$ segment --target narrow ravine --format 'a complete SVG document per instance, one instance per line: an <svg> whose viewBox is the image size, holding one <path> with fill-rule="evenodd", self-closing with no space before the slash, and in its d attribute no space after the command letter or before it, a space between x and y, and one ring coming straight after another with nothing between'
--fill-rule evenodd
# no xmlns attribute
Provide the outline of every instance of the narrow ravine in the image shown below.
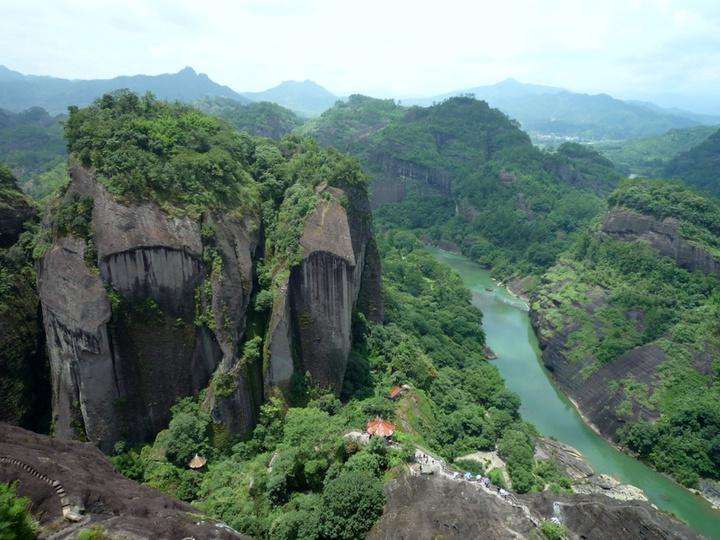
<svg viewBox="0 0 720 540"><path fill-rule="evenodd" d="M720 539L720 512L714 510L706 501L635 459L619 451L588 427L568 399L554 387L540 361L540 353L525 303L494 283L488 272L465 257L437 249L430 249L436 258L450 266L459 273L467 287L472 291L474 304L482 310L487 343L498 357L494 362L504 377L508 387L519 395L522 401L521 414L543 434L575 447L584 454L588 462L597 472L610 475L622 482L639 487L645 492L651 503L664 510L674 514L706 537Z"/></svg>

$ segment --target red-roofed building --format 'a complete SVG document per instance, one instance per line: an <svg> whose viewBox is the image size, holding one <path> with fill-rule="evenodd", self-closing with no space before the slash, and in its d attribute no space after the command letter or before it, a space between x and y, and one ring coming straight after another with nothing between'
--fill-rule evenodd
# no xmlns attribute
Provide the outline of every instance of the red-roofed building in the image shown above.
<svg viewBox="0 0 720 540"><path fill-rule="evenodd" d="M394 400L395 399L401 395L403 391L403 388L399 386L395 386L391 388L389 395L390 398Z"/></svg>
<svg viewBox="0 0 720 540"><path fill-rule="evenodd" d="M395 429L395 425L389 422L383 420L377 417L373 420L369 420L367 424L366 431L369 435L373 436L378 436L386 438L390 438L394 433Z"/></svg>

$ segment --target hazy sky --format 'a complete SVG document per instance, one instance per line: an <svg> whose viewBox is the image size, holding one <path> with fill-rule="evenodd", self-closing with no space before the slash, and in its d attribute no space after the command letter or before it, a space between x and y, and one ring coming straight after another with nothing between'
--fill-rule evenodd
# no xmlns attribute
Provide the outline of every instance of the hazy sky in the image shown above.
<svg viewBox="0 0 720 540"><path fill-rule="evenodd" d="M522 81L562 86L578 91L605 92L626 98L667 94L720 96L720 0L548 0L444 1L238 0L231 1L167 0L149 1L133 0L0 0L0 63L22 72L76 78L103 78L123 74L172 72L188 65L239 91L264 89L283 80L311 78L338 94L354 92L396 96L430 95L514 77Z"/></svg>

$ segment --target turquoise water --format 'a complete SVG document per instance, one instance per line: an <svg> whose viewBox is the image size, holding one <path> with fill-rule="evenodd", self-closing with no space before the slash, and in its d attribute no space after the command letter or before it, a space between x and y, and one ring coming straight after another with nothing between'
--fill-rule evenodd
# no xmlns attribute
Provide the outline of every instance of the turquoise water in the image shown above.
<svg viewBox="0 0 720 540"><path fill-rule="evenodd" d="M583 421L571 403L553 385L541 363L537 339L532 329L526 304L492 282L488 272L464 257L436 249L430 249L436 258L449 265L461 275L465 284L473 292L473 303L482 310L487 344L499 357L494 363L505 378L507 386L522 398L521 413L524 418L535 425L543 435L553 437L580 450L593 468L598 472L610 475L622 482L641 488L653 504L662 509L673 513L703 535L720 539L720 512L715 510L702 498L687 490L633 458L620 452L590 429Z"/></svg>

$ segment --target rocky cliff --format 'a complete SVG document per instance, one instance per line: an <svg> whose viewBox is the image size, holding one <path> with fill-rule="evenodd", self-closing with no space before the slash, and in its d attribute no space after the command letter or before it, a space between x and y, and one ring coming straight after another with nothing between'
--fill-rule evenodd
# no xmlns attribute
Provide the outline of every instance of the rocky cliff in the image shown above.
<svg viewBox="0 0 720 540"><path fill-rule="evenodd" d="M76 538L80 530L94 529L103 531L103 537L140 539L165 538L242 539L246 537L235 532L226 525L203 517L190 505L172 499L153 489L138 484L118 474L105 456L94 445L51 438L0 423L0 482L18 482L19 494L31 500L31 511L39 522L39 538L69 539Z"/></svg>
<svg viewBox="0 0 720 540"><path fill-rule="evenodd" d="M660 512L647 503L640 501L620 501L600 495L556 494L549 492L536 493L505 499L482 489L478 484L439 475L425 476L403 476L389 483L386 489L388 499L383 515L367 537L373 539L431 539L440 538L455 539L478 538L502 539L511 538L541 538L540 523L555 518L565 526L569 537L573 539L640 538L655 539L686 539L699 537L685 526Z"/></svg>
<svg viewBox="0 0 720 540"><path fill-rule="evenodd" d="M229 371L237 358L236 349L244 333L245 313L252 291L252 258L259 241L257 216L214 215L207 212L200 220L170 216L152 202L132 203L117 201L87 168L74 164L69 168L72 180L55 214L61 214L62 206L81 199L93 207L86 236L56 230L52 245L39 264L38 281L53 378L53 416L56 434L65 438L86 438L108 451L117 441L140 442L152 438L169 421L169 409L180 396L195 395L206 386L217 366ZM236 407L232 425L240 433L247 432L254 424L258 391L243 374L238 380L244 402Z"/></svg>
<svg viewBox="0 0 720 540"><path fill-rule="evenodd" d="M701 246L682 236L682 223L674 217L667 217L663 219L640 213L631 209L620 207L616 207L606 214L602 224L601 231L610 236L625 241L643 240L647 242L662 255L674 259L680 267L693 271L698 270L704 273L720 276L720 258Z"/></svg>
<svg viewBox="0 0 720 540"><path fill-rule="evenodd" d="M378 171L372 185L372 194L371 198L373 209L387 203L395 203L404 200L411 185L419 194L424 195L439 194L450 199L452 192L452 175L447 171L440 168L430 167L407 160L399 159L392 153L385 149L372 152L368 159Z"/></svg>
<svg viewBox="0 0 720 540"><path fill-rule="evenodd" d="M581 328L577 323L557 325L541 307L531 310L531 320L536 331L542 352L543 363L566 394L570 396L587 421L608 439L615 440L619 428L638 419L655 420L659 414L657 410L648 406L643 397L653 393L660 383L657 377L658 369L667 358L666 353L656 345L649 344L634 348L615 359L610 363L597 366L595 357L570 358L570 352L574 346L570 336ZM613 391L613 382L631 380L645 386L645 396L629 396L623 391ZM593 311L608 305L597 300L591 305L582 306L592 316ZM627 398L630 404L630 409L620 409Z"/></svg>
<svg viewBox="0 0 720 540"><path fill-rule="evenodd" d="M541 346L543 361L561 388L572 398L583 415L603 436L620 444L688 487L703 487L702 478L717 479L718 461L712 450L720 425L713 414L717 396L715 363L720 347L718 288L718 228L720 209L717 203L677 184L654 181L635 181L624 184L609 197L610 208L595 227L590 230L543 275L531 298L531 317ZM697 451L678 448L680 442L696 441Z"/></svg>
<svg viewBox="0 0 720 540"><path fill-rule="evenodd" d="M370 209L365 191L354 187L339 188L322 185L317 188L319 200L313 211L306 217L300 238L301 261L292 267L276 292L266 343L265 385L269 392L274 387L289 391L294 375L309 375L311 384L339 392L344 376L352 341L352 326L354 310L359 307L369 321L381 322L383 315L380 287L380 268L377 248L372 238Z"/></svg>

